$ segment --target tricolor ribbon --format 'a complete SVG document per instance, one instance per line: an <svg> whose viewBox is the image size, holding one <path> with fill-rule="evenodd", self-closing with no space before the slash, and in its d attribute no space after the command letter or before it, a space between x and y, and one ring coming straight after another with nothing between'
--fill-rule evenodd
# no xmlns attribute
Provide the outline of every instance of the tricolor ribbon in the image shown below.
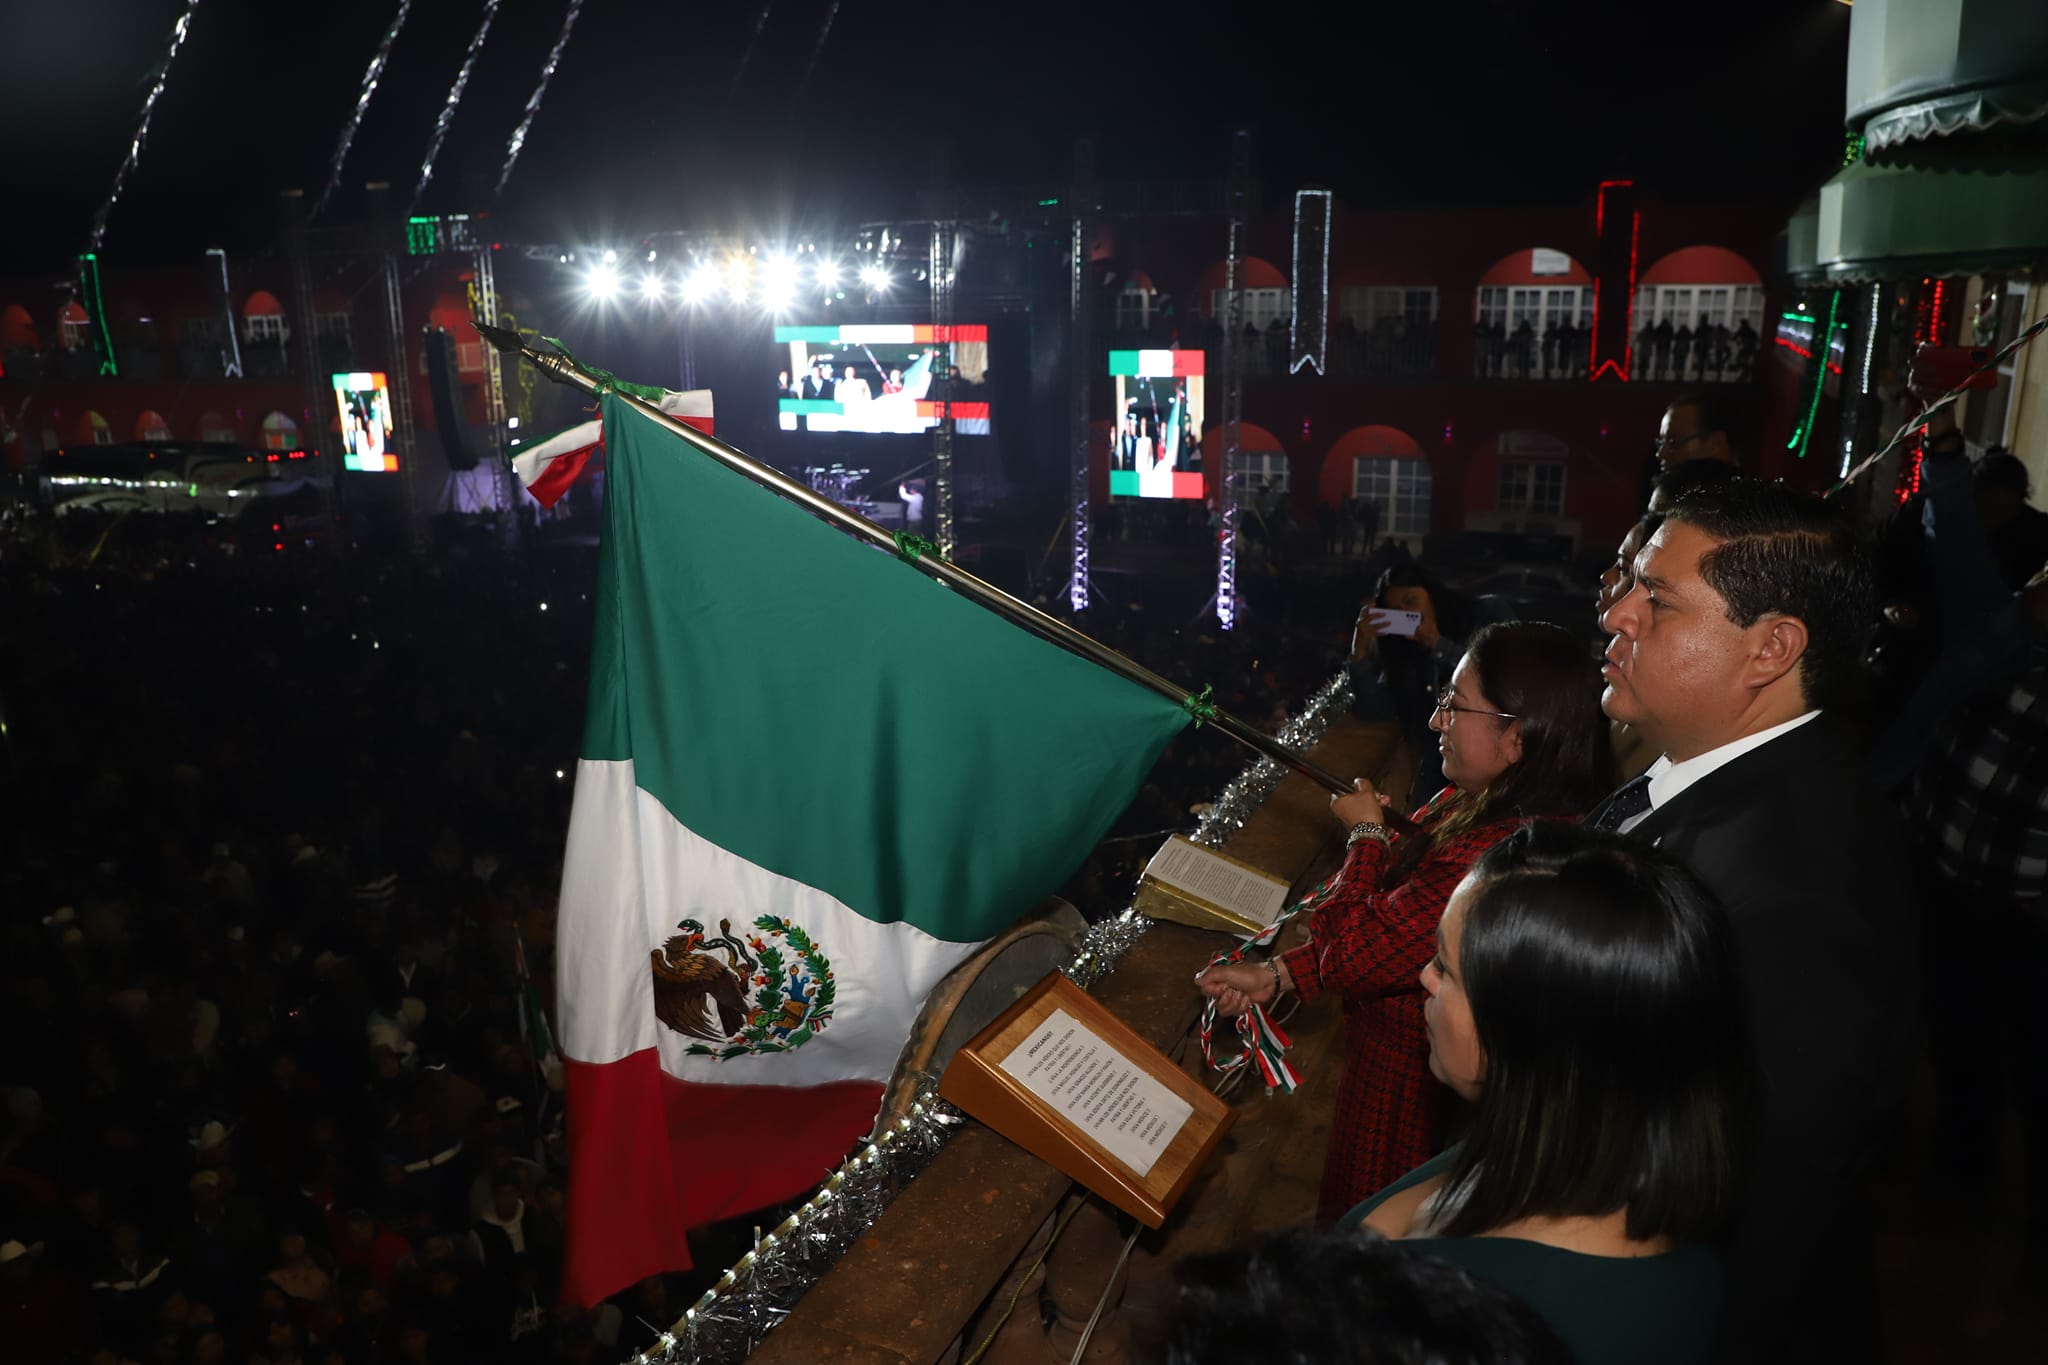
<svg viewBox="0 0 2048 1365"><path fill-rule="evenodd" d="M1284 1056L1292 1041L1259 1004L1253 1002L1234 1024L1243 1049L1236 1055L1219 1061L1215 1055L1213 1039L1218 1016L1214 998L1208 1000L1198 1034L1204 1062L1213 1070L1226 1074L1253 1063L1269 1091L1277 1087L1291 1094L1300 1085L1300 1077ZM1312 912L1325 904L1340 879L1335 875L1256 934L1247 936L1234 948L1215 955L1208 967L1245 962L1248 950L1270 949L1285 927L1303 911Z"/></svg>

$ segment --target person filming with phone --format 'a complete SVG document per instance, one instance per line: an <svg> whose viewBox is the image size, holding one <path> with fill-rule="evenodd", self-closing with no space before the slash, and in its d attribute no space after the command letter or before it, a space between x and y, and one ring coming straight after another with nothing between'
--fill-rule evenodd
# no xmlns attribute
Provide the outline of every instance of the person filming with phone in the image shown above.
<svg viewBox="0 0 2048 1365"><path fill-rule="evenodd" d="M1476 603L1447 589L1423 566L1408 562L1388 568L1378 579L1373 597L1361 609L1354 632L1349 670L1356 716L1368 723L1394 721L1416 762L1402 807L1411 810L1441 790L1446 780L1432 725L1435 705L1478 622Z"/></svg>

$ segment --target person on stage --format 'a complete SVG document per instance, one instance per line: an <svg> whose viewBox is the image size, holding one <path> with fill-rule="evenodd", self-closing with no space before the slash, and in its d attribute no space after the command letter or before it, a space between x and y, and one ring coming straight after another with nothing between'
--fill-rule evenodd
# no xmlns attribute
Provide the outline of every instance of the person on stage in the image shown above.
<svg viewBox="0 0 2048 1365"><path fill-rule="evenodd" d="M1332 801L1332 813L1350 828L1345 862L1337 875L1311 894L1308 942L1267 962L1217 965L1199 977L1200 987L1228 1017L1294 989L1307 1001L1329 992L1342 996L1348 1046L1318 1206L1325 1223L1441 1150L1437 1120L1446 1092L1430 1073L1423 1023L1421 971L1436 950L1437 926L1452 891L1483 852L1530 818L1575 818L1611 781L1612 761L1590 664L1576 635L1552 624L1513 621L1478 631L1440 696L1430 725L1440 742L1446 787L1416 815L1414 832L1395 836L1385 826L1388 803L1367 781Z"/></svg>

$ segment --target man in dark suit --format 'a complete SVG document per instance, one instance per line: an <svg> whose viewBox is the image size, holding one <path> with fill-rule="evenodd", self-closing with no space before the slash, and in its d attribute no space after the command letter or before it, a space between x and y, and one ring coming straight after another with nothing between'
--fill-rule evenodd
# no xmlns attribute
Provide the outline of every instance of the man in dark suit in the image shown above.
<svg viewBox="0 0 2048 1365"><path fill-rule="evenodd" d="M1591 821L1653 841L1686 861L1727 905L1736 936L1758 1069L1756 1138L1729 1243L1721 1357L1732 1362L1877 1360L1871 1222L1866 1188L1903 1103L1918 987L1909 886L1872 784L1863 779L1848 726L1831 710L1853 686L1874 598L1870 566L1849 525L1820 499L1744 477L1692 490L1637 556L1634 586L1601 617L1612 637L1602 669L1606 714L1634 726L1663 752L1647 773L1604 802Z"/></svg>

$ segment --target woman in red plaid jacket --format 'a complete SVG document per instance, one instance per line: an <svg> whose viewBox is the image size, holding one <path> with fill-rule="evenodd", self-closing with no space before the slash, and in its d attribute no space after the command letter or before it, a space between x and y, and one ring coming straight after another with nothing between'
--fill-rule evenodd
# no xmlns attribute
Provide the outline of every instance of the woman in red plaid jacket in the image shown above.
<svg viewBox="0 0 2048 1365"><path fill-rule="evenodd" d="M1473 637L1429 723L1438 737L1447 787L1417 813L1415 832L1394 835L1383 824L1388 803L1362 778L1353 793L1333 798L1331 812L1350 829L1345 865L1304 902L1310 913L1308 942L1265 962L1217 966L1199 980L1226 1017L1295 989L1306 1002L1332 992L1342 997L1348 1044L1319 1201L1320 1220L1329 1222L1440 1151L1438 1126L1445 1090L1430 1074L1419 975L1434 953L1437 927L1452 891L1482 853L1528 818L1576 818L1606 795L1613 771L1608 727L1599 705L1599 683L1583 643L1561 627L1530 621L1487 626Z"/></svg>

